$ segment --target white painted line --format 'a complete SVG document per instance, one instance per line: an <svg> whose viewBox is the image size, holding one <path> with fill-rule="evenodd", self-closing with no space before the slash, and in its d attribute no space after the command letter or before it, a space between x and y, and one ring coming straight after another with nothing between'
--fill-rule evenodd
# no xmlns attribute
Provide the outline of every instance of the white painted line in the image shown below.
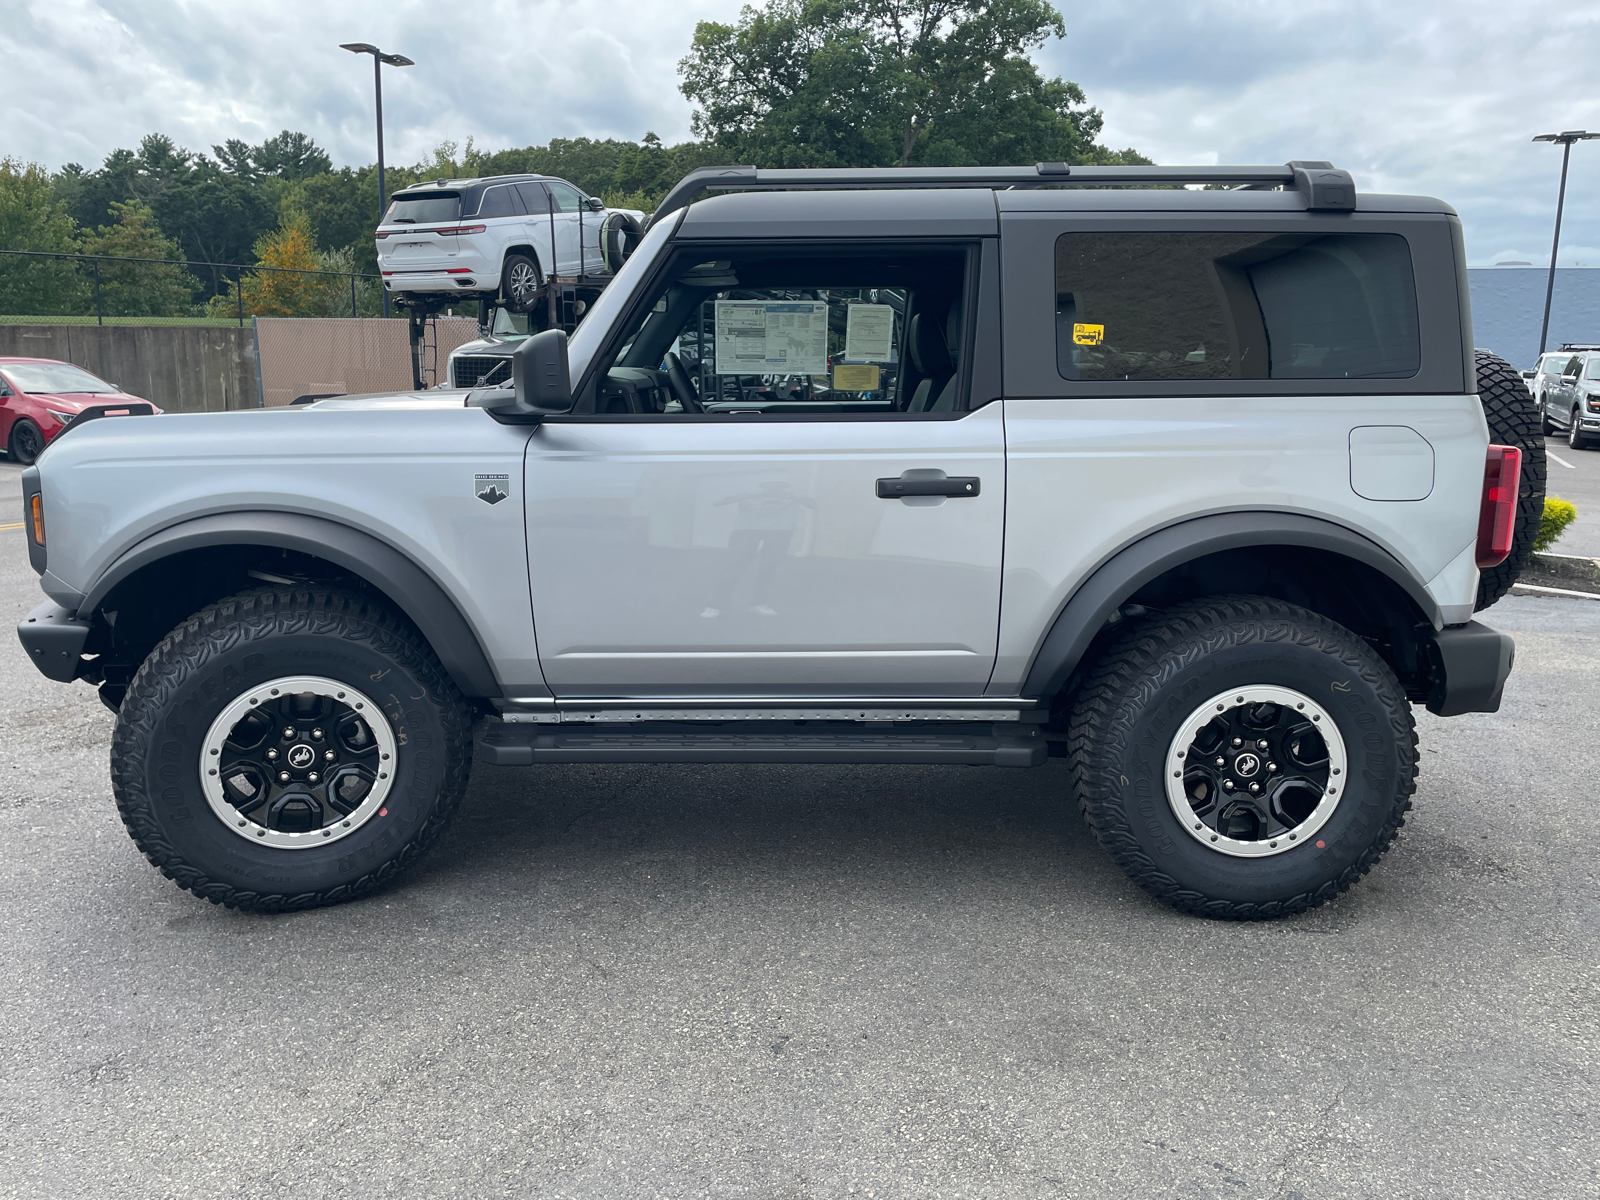
<svg viewBox="0 0 1600 1200"><path fill-rule="evenodd" d="M1576 598L1596 601L1600 601L1600 594L1517 583L1512 586L1513 593Z"/></svg>
<svg viewBox="0 0 1600 1200"><path fill-rule="evenodd" d="M1547 449L1547 458L1554 461L1560 465L1568 469L1575 469L1573 464L1567 462Z"/></svg>

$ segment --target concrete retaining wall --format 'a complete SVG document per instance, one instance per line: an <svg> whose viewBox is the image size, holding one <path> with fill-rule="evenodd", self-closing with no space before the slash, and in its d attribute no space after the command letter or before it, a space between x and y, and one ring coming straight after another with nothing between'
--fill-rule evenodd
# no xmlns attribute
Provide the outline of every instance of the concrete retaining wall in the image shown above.
<svg viewBox="0 0 1600 1200"><path fill-rule="evenodd" d="M0 354L55 359L73 363L170 412L220 411L259 406L255 336L251 327L40 325L0 325Z"/></svg>

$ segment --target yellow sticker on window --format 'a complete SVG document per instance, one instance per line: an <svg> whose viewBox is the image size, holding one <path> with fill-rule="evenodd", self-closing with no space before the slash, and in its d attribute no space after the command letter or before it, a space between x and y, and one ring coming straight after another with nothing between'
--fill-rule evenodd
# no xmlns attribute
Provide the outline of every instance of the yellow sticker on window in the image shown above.
<svg viewBox="0 0 1600 1200"><path fill-rule="evenodd" d="M1100 324L1093 324L1075 323L1073 327L1073 343L1079 345L1100 345L1104 339L1104 326Z"/></svg>
<svg viewBox="0 0 1600 1200"><path fill-rule="evenodd" d="M880 367L876 365L850 365L840 364L832 367L832 385L834 389L848 391L876 391L880 385Z"/></svg>

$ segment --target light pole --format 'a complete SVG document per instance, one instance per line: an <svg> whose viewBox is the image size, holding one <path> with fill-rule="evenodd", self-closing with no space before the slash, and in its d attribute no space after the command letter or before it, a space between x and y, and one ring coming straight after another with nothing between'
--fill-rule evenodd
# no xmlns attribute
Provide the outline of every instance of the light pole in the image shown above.
<svg viewBox="0 0 1600 1200"><path fill-rule="evenodd" d="M415 65L413 61L403 55L383 52L373 45L366 43L346 43L340 47L354 53L372 54L374 61L375 102L377 139L377 170L379 197L379 218L380 224L386 208L385 170L383 143L383 120L381 78L381 66L385 64L400 67ZM380 281L385 318L390 315L390 302L387 289L383 289Z"/></svg>
<svg viewBox="0 0 1600 1200"><path fill-rule="evenodd" d="M1553 293L1553 288L1571 146L1575 141L1600 139L1600 134L1583 131L1565 131L1560 133L1539 135L1533 138L1533 142L1548 142L1563 145L1563 155L1550 263L1547 281L1547 288L1538 354L1541 358L1545 352Z"/></svg>

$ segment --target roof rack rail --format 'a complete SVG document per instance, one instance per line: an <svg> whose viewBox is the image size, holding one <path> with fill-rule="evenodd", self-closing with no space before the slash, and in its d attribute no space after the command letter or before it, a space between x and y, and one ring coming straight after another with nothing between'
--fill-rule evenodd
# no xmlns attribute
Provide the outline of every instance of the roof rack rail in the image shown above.
<svg viewBox="0 0 1600 1200"><path fill-rule="evenodd" d="M1069 185L1238 184L1250 189L1281 188L1303 192L1308 211L1349 211L1355 208L1356 189L1349 174L1322 160L1295 160L1281 166L1082 166L1056 162L1040 162L1031 167L927 167L823 169L760 169L749 166L711 166L693 170L669 191L651 218L651 224L697 200L705 192L745 190L837 190L927 188L1028 188Z"/></svg>
<svg viewBox="0 0 1600 1200"><path fill-rule="evenodd" d="M1600 351L1600 344L1576 343L1565 342L1560 345L1558 352L1587 351Z"/></svg>

